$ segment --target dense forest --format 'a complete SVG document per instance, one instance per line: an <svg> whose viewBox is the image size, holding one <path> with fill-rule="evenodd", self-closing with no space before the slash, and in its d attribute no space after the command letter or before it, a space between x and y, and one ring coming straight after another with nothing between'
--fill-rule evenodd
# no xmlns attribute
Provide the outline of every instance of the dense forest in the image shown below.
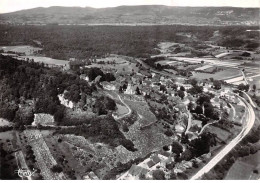
<svg viewBox="0 0 260 183"><path fill-rule="evenodd" d="M194 44L194 40L182 35L176 33L190 33L195 36L199 42L209 40L213 35L216 30L220 30L220 35L216 42L224 46L239 46L243 43L249 48L254 48L259 45L257 41L250 40L251 38L258 40L260 34L252 32L246 32L247 29L258 29L257 27L241 26L215 27L217 26L194 26L176 25L154 26L60 26L56 25L38 26L12 26L2 25L0 28L0 44L4 46L9 45L22 45L27 44L44 47L42 53L50 57L60 59L78 58L82 59L97 56L102 56L108 53L120 54L129 56L142 57L148 57L152 54L158 53L159 51L155 49L158 43L162 41L168 41L191 44ZM238 40L233 44L228 40L233 40L234 39ZM35 40L41 42L41 45L36 45ZM236 37L240 34L239 38Z"/></svg>
<svg viewBox="0 0 260 183"><path fill-rule="evenodd" d="M74 102L78 102L81 97L81 93L84 93L88 95L91 95L93 91L92 87L88 85L88 83L78 77L80 76L64 73L57 70L47 68L42 64L31 62L20 61L10 57L6 57L1 55L0 58L0 91L1 95L0 102L0 116L7 119L11 121L19 121L19 123L29 124L32 122L33 112L42 112L51 114L55 116L59 109L60 102L57 95L63 93L66 89L67 98ZM25 105L27 100L32 100L36 107L29 112L21 112L18 105ZM28 113L26 120L18 120L21 118L17 116L20 112L22 116L23 114Z"/></svg>

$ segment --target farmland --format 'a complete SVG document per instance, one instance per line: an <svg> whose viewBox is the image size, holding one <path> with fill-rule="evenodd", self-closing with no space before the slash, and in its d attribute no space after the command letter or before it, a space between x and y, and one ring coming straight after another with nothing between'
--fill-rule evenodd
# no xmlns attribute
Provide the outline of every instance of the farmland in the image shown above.
<svg viewBox="0 0 260 183"><path fill-rule="evenodd" d="M193 73L193 78L202 79L200 80L206 79L213 78L217 80L221 80L232 77L242 74L236 69L226 69L221 71L220 71L213 74L203 73L199 73L197 72Z"/></svg>
<svg viewBox="0 0 260 183"><path fill-rule="evenodd" d="M0 46L0 50L4 50L2 51L10 53L22 54L20 53L27 55L27 56L32 55L34 55L36 53L40 50L42 50L42 48L35 47L28 45L25 45L21 46Z"/></svg>

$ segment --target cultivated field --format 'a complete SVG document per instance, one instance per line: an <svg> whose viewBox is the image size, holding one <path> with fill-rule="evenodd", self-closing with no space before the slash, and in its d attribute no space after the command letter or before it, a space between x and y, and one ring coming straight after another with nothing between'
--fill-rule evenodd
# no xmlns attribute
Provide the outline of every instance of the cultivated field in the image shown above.
<svg viewBox="0 0 260 183"><path fill-rule="evenodd" d="M26 55L32 55L36 52L40 50L42 50L42 48L38 48L26 45L22 45L24 46L2 46L1 45L0 50L4 50L4 52L8 52L9 51L19 53L24 53Z"/></svg>
<svg viewBox="0 0 260 183"><path fill-rule="evenodd" d="M31 60L33 59L35 63L36 62L41 62L45 64L55 65L64 66L69 64L69 61L63 60L53 59L48 57L32 56L20 56L19 58L24 60L28 59L27 58Z"/></svg>
<svg viewBox="0 0 260 183"><path fill-rule="evenodd" d="M198 79L203 80L201 79L205 79L214 78L216 80L222 80L232 77L236 76L240 76L241 74L242 73L239 70L235 69L228 68L230 69L227 69L217 72L213 74L205 73L193 72L193 76L191 77Z"/></svg>

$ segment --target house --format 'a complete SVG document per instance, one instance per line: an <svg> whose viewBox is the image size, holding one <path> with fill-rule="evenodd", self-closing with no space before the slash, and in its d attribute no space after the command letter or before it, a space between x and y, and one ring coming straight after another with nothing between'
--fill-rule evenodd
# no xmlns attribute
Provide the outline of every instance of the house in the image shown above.
<svg viewBox="0 0 260 183"><path fill-rule="evenodd" d="M83 179L86 180L98 180L99 179L92 170L91 172L90 172L86 175L83 176Z"/></svg>
<svg viewBox="0 0 260 183"><path fill-rule="evenodd" d="M164 156L166 158L170 157L171 155L171 153L167 151L161 150L161 152L160 150L158 154Z"/></svg>
<svg viewBox="0 0 260 183"><path fill-rule="evenodd" d="M185 131L185 128L184 127L180 125L176 125L175 127L175 131L178 133L181 133Z"/></svg>
<svg viewBox="0 0 260 183"><path fill-rule="evenodd" d="M216 95L215 97L210 100L210 101L212 104L214 106L218 108L220 108L220 100Z"/></svg>
<svg viewBox="0 0 260 183"><path fill-rule="evenodd" d="M89 81L89 77L85 74L81 74L83 75L80 75L80 79L85 79L83 80Z"/></svg>
<svg viewBox="0 0 260 183"><path fill-rule="evenodd" d="M128 174L129 174L135 177L139 178L141 174L142 175L146 175L149 171L148 169L135 165L132 165L128 172Z"/></svg>
<svg viewBox="0 0 260 183"><path fill-rule="evenodd" d="M132 95L136 93L137 85L135 85L128 83L127 90L126 88L125 94L127 94Z"/></svg>
<svg viewBox="0 0 260 183"><path fill-rule="evenodd" d="M39 114L34 114L34 120L32 124L34 126L39 124L42 125L53 125L54 123L54 117L52 115L43 113L37 113Z"/></svg>
<svg viewBox="0 0 260 183"><path fill-rule="evenodd" d="M155 163L151 160L147 162L147 166L150 168L154 166L156 163Z"/></svg>
<svg viewBox="0 0 260 183"><path fill-rule="evenodd" d="M182 85L185 89L186 90L187 90L193 87L191 84L182 84Z"/></svg>
<svg viewBox="0 0 260 183"><path fill-rule="evenodd" d="M159 155L155 155L151 157L151 159L155 164L159 163L161 159L157 156Z"/></svg>
<svg viewBox="0 0 260 183"><path fill-rule="evenodd" d="M68 100L69 99L65 99L64 97L64 94L60 94L59 96L58 94L58 97L60 101L60 103L66 107L71 108L71 110L74 106L73 102Z"/></svg>
<svg viewBox="0 0 260 183"><path fill-rule="evenodd" d="M92 171L87 175L89 176L91 180L98 180L99 179L93 171Z"/></svg>

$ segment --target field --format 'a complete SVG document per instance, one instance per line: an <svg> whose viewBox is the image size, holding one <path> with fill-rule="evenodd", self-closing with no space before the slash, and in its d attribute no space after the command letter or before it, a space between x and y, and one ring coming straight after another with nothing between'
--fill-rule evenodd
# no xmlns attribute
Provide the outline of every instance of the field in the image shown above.
<svg viewBox="0 0 260 183"><path fill-rule="evenodd" d="M137 102L129 100L124 100L127 105L129 105L129 107L133 110L134 110L140 115L141 115L143 120L142 121L144 124L145 125L149 124L156 121L156 118L154 114L150 111L149 107L146 102Z"/></svg>
<svg viewBox="0 0 260 183"><path fill-rule="evenodd" d="M259 165L260 161L259 157L260 153L258 150L258 152L254 154L249 154L251 155L242 158L235 162L228 172L225 178L225 180L255 180L259 179L259 174L257 173L253 173L253 171L258 169L258 172L259 170ZM258 168L257 167L258 165Z"/></svg>
<svg viewBox="0 0 260 183"><path fill-rule="evenodd" d="M167 60L164 60L155 62L156 64L165 65L172 65L170 66L178 64L177 61Z"/></svg>
<svg viewBox="0 0 260 183"><path fill-rule="evenodd" d="M24 46L1 46L0 49L1 51L1 49L5 51L3 52L7 52L9 51L19 53L24 53L26 55L32 55L36 52L43 49L39 48L38 48L27 45L22 45Z"/></svg>
<svg viewBox="0 0 260 183"><path fill-rule="evenodd" d="M10 125L10 122L2 118L0 118L0 128L2 126L6 126Z"/></svg>
<svg viewBox="0 0 260 183"><path fill-rule="evenodd" d="M214 78L216 80L224 80L224 79L232 77L241 75L241 72L237 69L233 69L229 68L215 73L214 74L204 73L193 72L193 76L191 77L202 80L205 79Z"/></svg>
<svg viewBox="0 0 260 183"><path fill-rule="evenodd" d="M117 103L116 106L117 104L117 111L118 115L121 115L119 116L126 114L128 111L128 109L124 106Z"/></svg>
<svg viewBox="0 0 260 183"><path fill-rule="evenodd" d="M97 63L93 63L90 65L86 66L87 68L91 68L95 67L100 68L104 71L113 72L117 74L128 74L133 73L131 72L137 73L139 69L136 67L136 63L129 61L123 57L119 56L112 56L105 58L97 59ZM103 62L105 63L102 63Z"/></svg>
<svg viewBox="0 0 260 183"><path fill-rule="evenodd" d="M55 65L64 66L69 64L69 61L63 60L54 59L47 57L31 56L22 56L18 58L20 58L26 60L27 58L31 60L32 59L36 62L41 62L45 64Z"/></svg>
<svg viewBox="0 0 260 183"><path fill-rule="evenodd" d="M233 104L234 108L235 108L236 114L233 120L238 123L243 124L243 120L246 119L244 114L245 108L244 106L238 105Z"/></svg>
<svg viewBox="0 0 260 183"><path fill-rule="evenodd" d="M204 70L214 67L211 65L204 65L204 66L194 69L196 70Z"/></svg>
<svg viewBox="0 0 260 183"><path fill-rule="evenodd" d="M255 84L257 89L260 89L260 76L255 76L257 77L249 77L248 82L251 84L249 85L254 85Z"/></svg>
<svg viewBox="0 0 260 183"><path fill-rule="evenodd" d="M219 128L212 125L209 125L205 130L205 132L208 132L213 133L217 135L217 139L220 139L222 141L227 142L227 141L232 135L231 133L225 130Z"/></svg>

